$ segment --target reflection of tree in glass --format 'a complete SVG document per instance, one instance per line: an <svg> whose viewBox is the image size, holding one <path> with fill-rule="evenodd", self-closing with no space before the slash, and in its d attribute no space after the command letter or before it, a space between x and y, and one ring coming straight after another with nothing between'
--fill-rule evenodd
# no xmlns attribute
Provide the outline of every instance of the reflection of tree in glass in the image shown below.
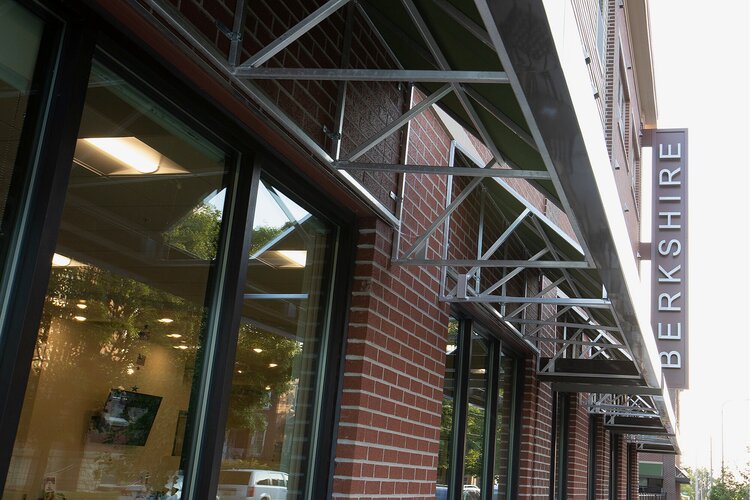
<svg viewBox="0 0 750 500"><path fill-rule="evenodd" d="M267 226L257 226L253 228L250 252L251 255L255 253L285 230L292 226L292 222L288 222L279 227Z"/></svg>
<svg viewBox="0 0 750 500"><path fill-rule="evenodd" d="M222 212L211 205L202 203L164 234L165 243L180 249L190 254L206 260L215 258L220 233Z"/></svg>
<svg viewBox="0 0 750 500"><path fill-rule="evenodd" d="M244 429L254 432L263 431L267 424L264 411L278 403L278 398L286 394L293 388L295 375L292 371L294 358L302 352L302 345L295 340L272 334L245 323L240 327L235 367L227 429ZM271 367L272 363L278 366Z"/></svg>
<svg viewBox="0 0 750 500"><path fill-rule="evenodd" d="M465 466L464 470L465 476L479 476L482 468L482 455L483 443L484 421L485 413L484 408L469 403L467 415L466 446Z"/></svg>
<svg viewBox="0 0 750 500"><path fill-rule="evenodd" d="M149 339L158 319L167 315L179 324L197 327L196 320L202 312L202 305L194 304L184 299L141 282L92 266L54 269L51 275L45 313L63 319L70 319L76 315L86 315L85 327L98 337L99 353L113 362L134 361L129 359L130 350L136 342ZM75 308L80 303L87 305L85 310Z"/></svg>
<svg viewBox="0 0 750 500"><path fill-rule="evenodd" d="M438 470L438 482L447 480L446 476L449 466L451 440L453 429L453 399L449 398L444 398L442 402L442 412L440 438L439 462L437 466Z"/></svg>

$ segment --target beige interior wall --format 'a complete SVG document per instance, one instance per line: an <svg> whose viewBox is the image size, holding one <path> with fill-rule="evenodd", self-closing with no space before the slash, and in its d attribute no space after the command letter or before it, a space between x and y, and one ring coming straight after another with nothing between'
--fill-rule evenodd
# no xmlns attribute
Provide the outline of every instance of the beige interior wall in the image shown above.
<svg viewBox="0 0 750 500"><path fill-rule="evenodd" d="M101 494L84 496L87 498L118 498L126 491L140 489L145 482L157 490L162 489L170 476L179 469L179 457L172 454L179 412L187 410L192 376L191 361L195 355L191 350L180 351L154 340L131 340L123 351L113 354L106 341L111 331L92 323L55 319L51 323L47 351L48 361L40 371L32 371L25 403L24 425L19 431L8 486L9 490L35 498L41 490L45 475L55 476L58 492L83 492L100 490ZM163 398L145 446L114 445L88 442L87 431L91 416L103 408L111 388L120 387L131 390L135 385L140 393L159 396ZM146 355L146 363L130 375L126 371L135 364L138 354Z"/></svg>

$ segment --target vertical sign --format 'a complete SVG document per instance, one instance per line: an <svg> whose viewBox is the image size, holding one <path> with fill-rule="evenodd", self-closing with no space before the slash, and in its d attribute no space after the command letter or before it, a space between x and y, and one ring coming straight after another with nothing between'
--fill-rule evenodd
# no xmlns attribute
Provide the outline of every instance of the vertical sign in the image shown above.
<svg viewBox="0 0 750 500"><path fill-rule="evenodd" d="M688 189L687 179L687 129L652 130L653 170L652 261L652 325L660 355L662 369L670 389L688 389L688 336L687 313L688 304L687 287L688 270L687 265L687 197Z"/></svg>

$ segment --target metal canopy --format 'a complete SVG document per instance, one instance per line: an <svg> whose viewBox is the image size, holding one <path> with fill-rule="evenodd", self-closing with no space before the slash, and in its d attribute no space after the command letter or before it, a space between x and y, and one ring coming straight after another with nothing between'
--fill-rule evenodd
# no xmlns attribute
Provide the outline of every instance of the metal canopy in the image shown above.
<svg viewBox="0 0 750 500"><path fill-rule="evenodd" d="M635 312L631 279L624 267L597 186L541 0L510 0L491 4L486 0L337 0L311 2L308 16L243 61L242 40L248 9L245 0L237 0L233 28L219 26L231 43L228 58L165 0L143 0L149 11L137 0L129 0L131 6L180 44L205 67L245 96L249 105L260 110L395 228L394 263L406 266L436 266L441 269L441 301L485 305L505 327L552 355L539 359L539 378L553 382L559 390L594 392L590 411L606 415L609 428L650 438L652 431L667 433L666 448L677 450L673 417L655 355L655 344L650 329ZM415 165L365 162L366 153L436 105L482 143L492 157L485 163L456 143L448 165ZM392 210L354 176L361 171L395 174L407 175L447 176L448 193L445 209L421 234L404 237L400 210ZM348 85L359 81L416 83L425 98L360 144L342 154ZM261 80L339 81L338 110L333 130L323 129L333 145L319 142L260 88ZM343 46L338 67L280 67L285 52L304 40L317 25L345 21ZM391 59L392 67L352 68L349 61L354 15L371 30ZM450 219L469 200L479 198L481 206L476 257L455 254ZM510 178L525 180L567 215L576 238L569 237L506 182ZM537 269L545 276L541 290L530 292L513 286L526 269ZM428 251L437 234L444 234L438 254ZM505 230L493 235L490 225L502 219ZM460 181L461 191L454 197L451 188ZM535 308L542 314L527 314Z"/></svg>

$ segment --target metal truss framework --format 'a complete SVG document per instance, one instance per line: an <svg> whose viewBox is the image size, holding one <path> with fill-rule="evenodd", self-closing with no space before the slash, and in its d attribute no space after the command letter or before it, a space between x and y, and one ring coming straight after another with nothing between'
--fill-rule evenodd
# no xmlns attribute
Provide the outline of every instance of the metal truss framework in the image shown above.
<svg viewBox="0 0 750 500"><path fill-rule="evenodd" d="M595 267L555 171L545 160L546 170L525 168L512 162L491 137L485 121L488 115L543 157L543 146L528 132L479 92L474 84L505 86L512 82L507 72L499 69L508 56L486 0L476 0L466 8L475 8L481 25L447 0L432 0L431 8L436 8L497 55L497 71L454 69L414 0L399 0L422 45L414 48L431 69L404 67L378 27L388 22L365 0L328 0L257 53L242 61L242 36L248 12L247 0L237 0L233 28L219 26L231 42L228 58L221 52L165 0L142 0L151 10L144 9L139 0L129 0L131 5L178 43L186 43L198 62L232 84L252 104L274 119L282 130L368 203L396 232L393 263L406 266L435 266L441 269L441 300L454 303L480 303L491 309L504 325L534 345L547 344L553 355L539 360L539 376L564 385L567 389L588 392L604 386L633 394L592 394L589 406L591 412L604 414L610 423L622 418L658 418L659 410L652 396L637 393L650 393L633 362L633 356L605 290L592 276ZM365 153L447 98L457 100L469 126L493 157L489 163L480 162L454 142L454 147L470 160L471 166L454 166L455 149L448 165L420 165L361 162ZM442 84L398 118L343 155L344 118L347 110L347 84L358 81ZM359 171L400 173L402 187L408 174L447 176L447 202L441 214L405 249L402 223L403 199L397 200L401 208L392 213L351 174ZM256 80L330 80L339 82L334 130L324 129L333 144L321 145L256 84ZM265 65L315 28L346 6L341 67L327 68L269 67ZM450 216L474 193L480 193L482 203L476 259L452 259L451 254ZM393 61L393 68L354 69L349 66L354 15L363 19ZM504 178L525 179L560 207L569 218L579 244L568 237L504 182ZM508 296L507 284L528 268L538 269L548 278L539 293ZM503 233L492 242L484 242L486 209L501 213L508 223ZM487 189L488 184L523 207L516 214L501 210ZM525 250L526 259L496 258L511 241ZM444 236L440 256L428 255L429 243L441 229ZM460 177L467 179L459 195L451 196L452 179ZM543 180L554 185L556 198L540 187ZM603 364L632 367L628 370L607 371ZM539 315L528 315L530 308L538 308ZM538 243L532 249L530 239Z"/></svg>
<svg viewBox="0 0 750 500"><path fill-rule="evenodd" d="M593 414L601 414L605 415L605 424L613 424L616 417L625 417L648 418L658 417L659 413L658 409L655 405L651 396L647 396L624 394L596 394L590 394L587 405L589 412Z"/></svg>

